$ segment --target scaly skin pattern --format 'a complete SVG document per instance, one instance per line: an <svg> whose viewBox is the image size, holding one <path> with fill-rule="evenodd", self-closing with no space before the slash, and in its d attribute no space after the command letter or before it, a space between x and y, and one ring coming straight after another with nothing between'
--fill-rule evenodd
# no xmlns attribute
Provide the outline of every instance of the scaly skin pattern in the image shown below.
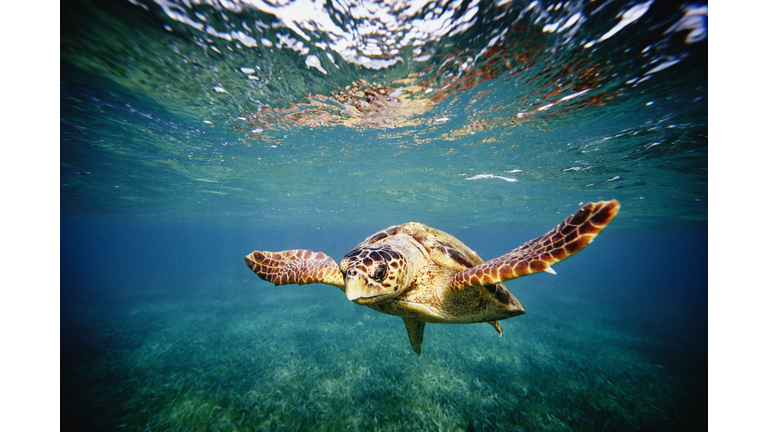
<svg viewBox="0 0 768 432"><path fill-rule="evenodd" d="M335 261L323 253L300 249L277 252L267 252L255 251L245 257L246 264L262 279L273 283L277 286L288 284L300 284L323 283L344 289L343 275Z"/></svg>
<svg viewBox="0 0 768 432"><path fill-rule="evenodd" d="M460 241L447 233L413 222L391 227L373 234L347 254L338 265L324 253L305 250L274 252L255 251L244 258L247 264L259 277L276 285L320 283L336 286L346 293L348 299L377 311L403 317L413 350L419 355L425 323L472 323L489 322L501 335L502 331L497 321L524 314L524 306L504 287L504 281L543 271L554 273L550 266L582 250L612 221L619 209L619 202L612 200L587 204L546 234L530 241L502 256L486 262Z"/></svg>
<svg viewBox="0 0 768 432"><path fill-rule="evenodd" d="M355 249L347 254L342 260L339 267L346 277L356 276L357 272L362 272L371 276L371 278L379 282L383 288L396 290L403 288L398 286L397 275L400 269L404 268L407 264L405 257L394 248L387 244L378 244Z"/></svg>
<svg viewBox="0 0 768 432"><path fill-rule="evenodd" d="M547 233L530 241L502 256L456 274L451 285L454 290L462 290L470 286L483 286L493 284L544 271L552 272L550 266L571 256L583 249L613 220L620 207L618 201L613 200L587 204L556 227Z"/></svg>
<svg viewBox="0 0 768 432"><path fill-rule="evenodd" d="M339 267L344 276L345 290L348 299L362 305L369 305L375 302L381 302L402 295L405 290L413 287L413 279L415 271L427 264L415 250L414 243L410 237L402 235L394 235L381 242L360 245L351 251L341 260Z"/></svg>

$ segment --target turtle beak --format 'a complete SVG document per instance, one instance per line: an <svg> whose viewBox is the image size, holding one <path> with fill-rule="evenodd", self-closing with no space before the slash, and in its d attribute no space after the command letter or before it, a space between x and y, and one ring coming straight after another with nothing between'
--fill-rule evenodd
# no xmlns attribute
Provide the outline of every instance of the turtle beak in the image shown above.
<svg viewBox="0 0 768 432"><path fill-rule="evenodd" d="M382 294L379 288L368 284L367 277L363 274L359 274L348 272L347 278L346 278L345 291L347 299L356 303L357 304L367 304L371 303Z"/></svg>

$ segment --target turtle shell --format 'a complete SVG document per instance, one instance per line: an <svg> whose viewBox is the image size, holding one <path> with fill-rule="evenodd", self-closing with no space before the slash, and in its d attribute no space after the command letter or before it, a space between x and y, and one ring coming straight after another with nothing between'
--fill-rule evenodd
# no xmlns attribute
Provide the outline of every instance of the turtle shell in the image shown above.
<svg viewBox="0 0 768 432"><path fill-rule="evenodd" d="M404 224L392 226L371 235L354 249L367 245L383 242L396 235L406 235L411 237L426 250L429 256L439 264L457 272L471 268L484 262L475 252L453 236L442 231L432 228L420 223L412 222Z"/></svg>

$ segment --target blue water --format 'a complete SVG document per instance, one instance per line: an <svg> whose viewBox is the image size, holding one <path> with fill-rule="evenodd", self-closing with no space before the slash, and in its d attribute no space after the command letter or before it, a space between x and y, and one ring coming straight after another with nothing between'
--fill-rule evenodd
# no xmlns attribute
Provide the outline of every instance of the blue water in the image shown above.
<svg viewBox="0 0 768 432"><path fill-rule="evenodd" d="M98 5L82 1L62 10L61 59L61 426L69 430L698 430L707 427L707 50L706 5L669 2L467 3L451 8L428 2L414 10L378 1L361 10L336 2L307 17L291 9L260 2L195 4L125 2ZM416 220L454 235L488 261L551 229L586 202L616 198L622 203L618 216L584 251L554 266L558 275L540 274L506 282L528 313L502 322L502 338L488 324L427 325L420 357L412 352L402 320L350 303L337 288L321 285L275 287L252 274L242 258L254 250L312 249L339 259L368 235L392 225ZM381 88L399 102L380 105L366 102L363 90Z"/></svg>

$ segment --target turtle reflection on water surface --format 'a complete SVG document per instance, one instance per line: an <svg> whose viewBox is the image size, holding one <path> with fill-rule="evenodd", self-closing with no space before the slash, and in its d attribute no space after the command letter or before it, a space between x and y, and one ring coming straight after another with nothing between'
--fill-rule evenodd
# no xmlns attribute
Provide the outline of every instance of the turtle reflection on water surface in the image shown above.
<svg viewBox="0 0 768 432"><path fill-rule="evenodd" d="M524 307L506 288L502 282L542 271L555 274L551 266L582 250L612 221L620 207L617 200L587 204L550 231L497 258L485 262L474 252L453 236L422 224L413 222L391 227L373 234L344 256L339 264L323 253L300 249L277 252L255 251L244 258L247 264L259 277L276 285L320 283L335 286L344 291L348 300L383 313L403 317L412 348L420 355L425 323L490 323L501 335L502 331L498 321L526 313Z"/></svg>

